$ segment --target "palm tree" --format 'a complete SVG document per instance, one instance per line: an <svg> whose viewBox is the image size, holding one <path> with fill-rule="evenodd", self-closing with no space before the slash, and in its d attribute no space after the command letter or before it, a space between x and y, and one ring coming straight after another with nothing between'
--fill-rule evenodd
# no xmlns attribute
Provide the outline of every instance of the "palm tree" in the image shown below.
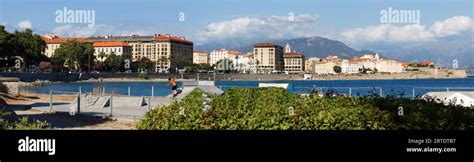
<svg viewBox="0 0 474 162"><path fill-rule="evenodd" d="M103 52L101 52L98 54L98 58L100 58L100 61L103 61L103 58L107 57L106 56L105 52L101 51Z"/></svg>

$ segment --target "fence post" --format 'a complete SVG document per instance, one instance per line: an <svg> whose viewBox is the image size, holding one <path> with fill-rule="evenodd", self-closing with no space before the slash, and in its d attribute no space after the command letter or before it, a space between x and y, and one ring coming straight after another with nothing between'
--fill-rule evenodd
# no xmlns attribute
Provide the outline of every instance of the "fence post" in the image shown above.
<svg viewBox="0 0 474 162"><path fill-rule="evenodd" d="M380 97L384 96L383 95L382 92L382 88L380 88Z"/></svg>
<svg viewBox="0 0 474 162"><path fill-rule="evenodd" d="M151 89L152 93L151 91L152 95L150 96L154 97L154 86L152 86Z"/></svg>
<svg viewBox="0 0 474 162"><path fill-rule="evenodd" d="M53 99L52 96L52 91L50 91L49 98L49 109L51 113L53 110L52 108L53 104L52 106L53 102L52 104Z"/></svg>
<svg viewBox="0 0 474 162"><path fill-rule="evenodd" d="M449 92L449 88L447 88L447 92Z"/></svg>
<svg viewBox="0 0 474 162"><path fill-rule="evenodd" d="M82 92L82 86L79 86L79 93L81 96Z"/></svg>
<svg viewBox="0 0 474 162"><path fill-rule="evenodd" d="M109 102L110 102L109 116L110 117L112 117L113 109L113 97L111 94Z"/></svg>
<svg viewBox="0 0 474 162"><path fill-rule="evenodd" d="M415 88L413 88L412 91L412 97L415 98Z"/></svg>
<svg viewBox="0 0 474 162"><path fill-rule="evenodd" d="M102 89L102 94L105 94L105 85Z"/></svg>
<svg viewBox="0 0 474 162"><path fill-rule="evenodd" d="M349 88L349 97L351 97L352 92L352 88L350 86Z"/></svg>
<svg viewBox="0 0 474 162"><path fill-rule="evenodd" d="M77 114L80 114L80 93L78 93L77 102Z"/></svg>
<svg viewBox="0 0 474 162"><path fill-rule="evenodd" d="M150 97L146 98L148 99L147 106L147 111L150 111L151 107L151 101Z"/></svg>
<svg viewBox="0 0 474 162"><path fill-rule="evenodd" d="M130 96L131 91L131 87L129 85L128 87L128 96Z"/></svg>

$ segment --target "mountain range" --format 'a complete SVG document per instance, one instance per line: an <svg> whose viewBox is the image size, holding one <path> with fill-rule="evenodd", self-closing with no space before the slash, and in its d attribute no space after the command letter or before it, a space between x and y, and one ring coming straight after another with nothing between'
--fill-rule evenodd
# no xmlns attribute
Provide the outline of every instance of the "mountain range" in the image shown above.
<svg viewBox="0 0 474 162"><path fill-rule="evenodd" d="M406 62L410 62L431 61L438 65L449 67L452 67L453 60L458 60L458 67L474 67L474 54L473 37L469 36L459 37L453 37L429 42L411 43L400 44L382 43L373 43L362 46L358 46L357 49L350 47L342 42L337 40L333 40L316 36L312 37L308 37L289 39L258 41L261 42L271 42L283 46L290 44L292 51L300 52L307 57L314 57L323 58L329 55L336 55L344 59L348 59L366 54L379 53L382 57L395 59ZM258 42L255 41L241 40L230 40L226 41L212 42L200 45L196 45L195 49L205 50L210 51L223 48L226 49L238 50L242 52L252 51L253 45Z"/></svg>
<svg viewBox="0 0 474 162"><path fill-rule="evenodd" d="M364 50L358 51L348 46L342 42L321 37L315 36L313 37L307 37L291 39L272 40L260 41L261 42L270 42L284 47L287 43L291 46L291 50L301 53L305 55L305 57L314 57L323 58L329 55L336 55L341 58L348 59L365 54L375 52ZM202 50L211 51L217 49L227 49L236 50L244 52L252 51L253 45L258 42L253 41L237 40L232 40L228 41L223 41L208 43L196 46L195 48Z"/></svg>

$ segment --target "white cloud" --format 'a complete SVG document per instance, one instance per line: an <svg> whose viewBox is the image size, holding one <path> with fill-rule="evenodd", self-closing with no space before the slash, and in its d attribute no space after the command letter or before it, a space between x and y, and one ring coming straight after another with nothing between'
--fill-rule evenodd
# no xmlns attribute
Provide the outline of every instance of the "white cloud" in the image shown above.
<svg viewBox="0 0 474 162"><path fill-rule="evenodd" d="M457 16L450 18L443 21L442 22L438 21L433 24L430 29L435 35L441 37L453 35L457 35L461 32L469 29L473 27L474 27L474 23L473 20L466 16Z"/></svg>
<svg viewBox="0 0 474 162"><path fill-rule="evenodd" d="M68 37L87 37L95 35L99 29L105 27L104 25L96 25L91 27L87 26L82 27L80 26L74 26L70 24L66 24L68 25L64 25L56 27L53 31L53 34Z"/></svg>
<svg viewBox="0 0 474 162"><path fill-rule="evenodd" d="M318 26L317 22L319 15L301 14L299 15L294 15L293 19L288 16L272 16L265 18L254 18L248 17L238 18L231 20L212 23L208 25L206 29L198 33L194 39L198 42L203 43L212 40L235 39L241 39L245 40L250 39L278 39L292 37L312 36L316 34Z"/></svg>
<svg viewBox="0 0 474 162"><path fill-rule="evenodd" d="M23 29L32 29L32 25L30 21L29 20L26 20L22 21L18 23L18 27L19 27Z"/></svg>
<svg viewBox="0 0 474 162"><path fill-rule="evenodd" d="M429 27L423 25L413 24L401 26L398 26L390 24L384 24L376 26L371 26L363 28L355 28L346 30L340 33L340 39L345 42L351 44L356 45L365 43L376 42L392 42L396 43L401 42L432 41L447 36L458 35L462 32L473 28L474 24L473 20L466 16L456 16L447 19L443 21L438 21Z"/></svg>
<svg viewBox="0 0 474 162"><path fill-rule="evenodd" d="M154 33L149 31L153 31L151 30L142 30L124 29L130 27L125 27L122 25L117 26L103 25L95 25L91 27L90 27L86 25L79 25L75 26L70 24L66 24L66 25L59 26L53 29L53 34L65 37L88 37L98 35L118 35L122 36L135 35L153 35ZM116 30L119 29L121 30Z"/></svg>

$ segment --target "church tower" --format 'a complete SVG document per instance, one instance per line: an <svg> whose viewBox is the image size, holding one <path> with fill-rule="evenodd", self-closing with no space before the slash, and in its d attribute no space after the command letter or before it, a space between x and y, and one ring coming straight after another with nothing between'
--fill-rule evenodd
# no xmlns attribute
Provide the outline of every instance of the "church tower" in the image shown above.
<svg viewBox="0 0 474 162"><path fill-rule="evenodd" d="M285 46L285 53L287 53L291 52L291 47L288 42Z"/></svg>

